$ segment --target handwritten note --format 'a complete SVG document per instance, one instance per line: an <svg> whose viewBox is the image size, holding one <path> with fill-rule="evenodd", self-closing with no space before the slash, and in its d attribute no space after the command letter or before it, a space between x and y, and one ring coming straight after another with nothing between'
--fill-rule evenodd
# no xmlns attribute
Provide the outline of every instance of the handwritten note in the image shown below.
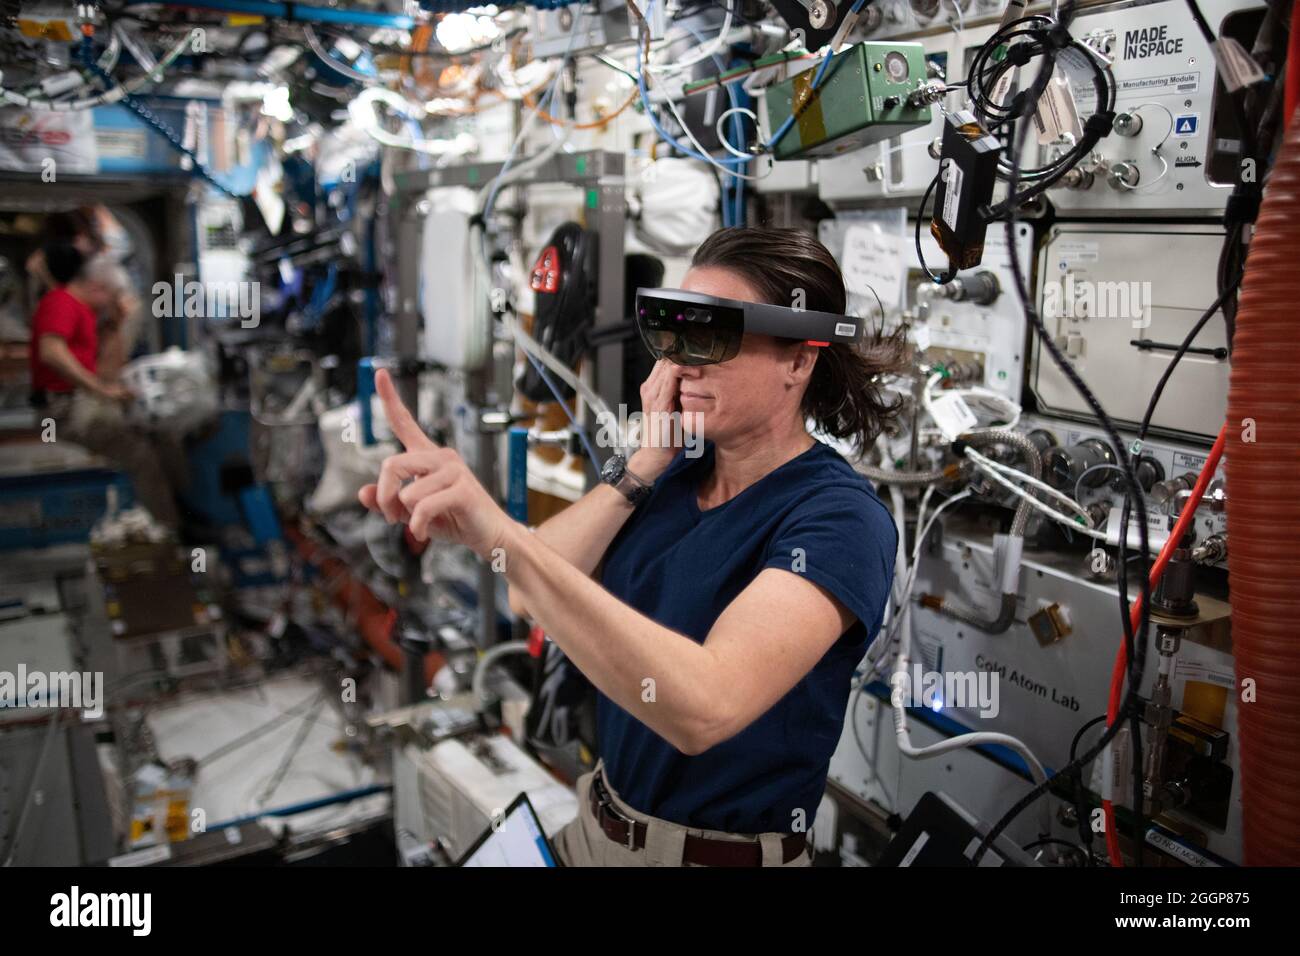
<svg viewBox="0 0 1300 956"><path fill-rule="evenodd" d="M841 265L848 291L853 294L871 297L874 290L887 312L899 307L903 285L904 265L900 238L871 225L854 225L846 229Z"/></svg>

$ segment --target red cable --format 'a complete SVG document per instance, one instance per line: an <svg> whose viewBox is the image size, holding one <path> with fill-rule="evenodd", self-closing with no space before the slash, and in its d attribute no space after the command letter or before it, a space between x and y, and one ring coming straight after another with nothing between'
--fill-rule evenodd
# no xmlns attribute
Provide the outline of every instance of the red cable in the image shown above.
<svg viewBox="0 0 1300 956"><path fill-rule="evenodd" d="M1300 4L1293 4L1288 43L1283 122L1288 124L1295 111L1298 99L1300 99Z"/></svg>
<svg viewBox="0 0 1300 956"><path fill-rule="evenodd" d="M1149 587L1153 592L1162 577L1174 551L1194 519L1197 508L1222 456L1226 441L1227 428L1226 423L1221 430L1175 525L1150 570ZM1121 641L1112 672L1106 724L1108 728L1114 724L1121 704L1123 687L1127 666L1126 645ZM1113 802L1103 799L1102 803L1105 819L1106 846L1112 866L1123 867L1115 821ZM1131 608L1130 617L1132 630L1137 635L1142 613L1142 598L1140 593Z"/></svg>

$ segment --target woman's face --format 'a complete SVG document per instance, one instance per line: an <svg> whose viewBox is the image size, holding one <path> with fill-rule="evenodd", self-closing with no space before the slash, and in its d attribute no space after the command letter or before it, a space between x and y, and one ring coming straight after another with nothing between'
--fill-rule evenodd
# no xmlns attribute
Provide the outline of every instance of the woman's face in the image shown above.
<svg viewBox="0 0 1300 956"><path fill-rule="evenodd" d="M683 413L696 413L702 421L703 437L716 442L767 430L784 416L799 416L799 404L815 359L815 350L769 336L745 334L738 354L728 361L712 365L679 367L681 409ZM686 290L734 300L756 302L763 301L762 296L744 279L731 271L717 267L696 267L689 270L681 285ZM694 416L685 414L688 423Z"/></svg>

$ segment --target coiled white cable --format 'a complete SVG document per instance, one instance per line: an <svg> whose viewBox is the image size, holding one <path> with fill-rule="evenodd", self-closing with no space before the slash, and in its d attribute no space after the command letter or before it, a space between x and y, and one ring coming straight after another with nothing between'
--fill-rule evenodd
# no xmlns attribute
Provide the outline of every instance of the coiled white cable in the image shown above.
<svg viewBox="0 0 1300 956"><path fill-rule="evenodd" d="M725 17L720 31L716 37L683 58L675 59L670 63L658 64L645 63L645 71L653 75L670 76L681 72L713 56L722 46L730 32L733 20L733 12L730 7L726 7Z"/></svg>
<svg viewBox="0 0 1300 956"><path fill-rule="evenodd" d="M1108 541L1107 534L1092 527L1091 517L1076 503L1045 485L1040 486L1060 499L1068 502L1071 508L1077 511L1083 523L1052 508L1003 475L1004 470L1016 477L1040 485L1031 476L994 461L967 447L966 454L981 471L1011 492L1024 499L1036 510L1072 530L1101 541Z"/></svg>

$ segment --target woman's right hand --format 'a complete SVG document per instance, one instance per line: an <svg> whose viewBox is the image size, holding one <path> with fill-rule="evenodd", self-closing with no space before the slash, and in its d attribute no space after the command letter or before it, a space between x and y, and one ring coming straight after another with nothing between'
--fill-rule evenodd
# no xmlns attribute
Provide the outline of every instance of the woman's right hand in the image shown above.
<svg viewBox="0 0 1300 956"><path fill-rule="evenodd" d="M647 482L654 482L667 468L681 448L682 425L679 393L680 381L679 367L666 359L661 358L656 363L650 374L640 388L642 411L640 445L629 459L627 468L636 476Z"/></svg>

